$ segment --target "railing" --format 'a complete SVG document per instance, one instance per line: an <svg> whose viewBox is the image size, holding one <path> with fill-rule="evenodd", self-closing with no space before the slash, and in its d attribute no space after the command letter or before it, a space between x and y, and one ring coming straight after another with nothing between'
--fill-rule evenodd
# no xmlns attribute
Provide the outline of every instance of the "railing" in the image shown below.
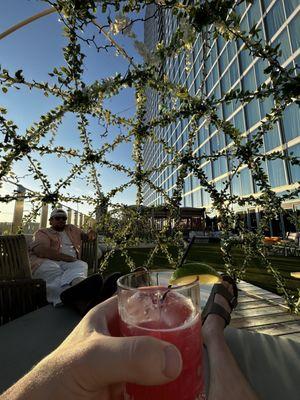
<svg viewBox="0 0 300 400"><path fill-rule="evenodd" d="M8 203L0 203L0 234L15 234L19 232L21 227L24 234L33 234L37 229L49 226L50 207L46 204L42 205L39 212L35 218L26 221L26 217L30 212L31 203L26 200L26 191L30 191L30 189L16 183L7 180L6 186L12 185L10 192L14 191L16 195L16 199ZM96 220L90 216L71 207L60 203L58 206L66 211L68 218L67 223L82 227L95 226Z"/></svg>

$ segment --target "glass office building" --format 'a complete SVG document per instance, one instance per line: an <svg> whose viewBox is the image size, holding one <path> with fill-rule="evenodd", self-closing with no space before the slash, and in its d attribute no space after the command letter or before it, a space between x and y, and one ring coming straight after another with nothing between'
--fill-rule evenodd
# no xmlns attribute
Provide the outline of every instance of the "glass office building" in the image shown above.
<svg viewBox="0 0 300 400"><path fill-rule="evenodd" d="M187 71L185 54L168 60L162 68L172 81L186 85L190 94L197 95L201 90L208 96L219 98L231 89L254 90L269 77L263 73L268 64L264 61L253 57L244 47L242 42L226 41L220 36L216 39L211 38L205 64L203 60L203 41L199 33L189 57L191 65ZM254 0L253 4L242 3L237 9L241 17L241 29L248 32L254 24L260 28L260 36L263 41L269 42L274 46L281 43L281 52L280 61L283 66L290 68L300 66L300 0ZM300 112L297 104L291 104L284 112L283 118L265 135L263 152L278 151L300 157ZM229 121L243 133L245 140L256 132L262 120L272 107L272 98L261 101L255 99L245 106L235 102L220 105L217 111L219 116ZM297 187L300 177L300 167L280 159L265 162L264 168L274 191L282 193L289 189ZM176 22L169 11L163 11L145 22L145 43L149 49L153 49L156 43L163 40L166 44L176 28ZM196 139L193 150L195 155L208 154L230 147L230 141L212 125L207 125L204 120L200 120ZM211 207L210 195L199 185L199 180L191 174L185 180L182 205L186 207L204 207L209 211ZM156 135L178 151L184 149L188 138L189 122L187 118L157 130ZM217 189L221 189L224 181L229 177L234 163L225 156L213 161L205 161L202 166L209 180L214 183ZM239 176L234 177L230 186L232 193L245 196L259 191L247 167L242 167ZM171 160L171 156L165 153L161 145L149 141L144 148L145 167L150 168ZM168 166L164 170L153 172L151 176L152 183L164 189L171 195L178 175L178 169ZM146 186L144 190L144 205L162 205L164 201L161 194ZM155 116L159 101L155 92L149 91L147 95L147 111L149 117ZM252 208L237 209L237 211L245 214L249 225L255 226L259 217L259 210ZM288 222L284 225L283 220L271 225L271 233L276 234L289 229ZM284 203L285 208L296 210L300 213L300 198ZM153 15L153 5L147 7L147 16Z"/></svg>

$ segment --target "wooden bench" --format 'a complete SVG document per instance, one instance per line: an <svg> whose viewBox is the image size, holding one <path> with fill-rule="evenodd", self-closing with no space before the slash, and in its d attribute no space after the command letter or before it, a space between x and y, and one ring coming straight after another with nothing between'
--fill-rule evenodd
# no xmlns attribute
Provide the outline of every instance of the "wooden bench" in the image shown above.
<svg viewBox="0 0 300 400"><path fill-rule="evenodd" d="M9 235L7 236L0 236L0 325L4 324L27 313L35 310L47 304L46 295L46 286L44 281L40 279L33 279L31 273L26 241L24 235Z"/></svg>

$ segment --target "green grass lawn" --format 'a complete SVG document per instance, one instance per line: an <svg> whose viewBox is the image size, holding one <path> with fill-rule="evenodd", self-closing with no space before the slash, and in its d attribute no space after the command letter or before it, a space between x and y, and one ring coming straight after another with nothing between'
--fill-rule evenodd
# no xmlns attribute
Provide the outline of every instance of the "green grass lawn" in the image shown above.
<svg viewBox="0 0 300 400"><path fill-rule="evenodd" d="M188 259L190 261L198 261L208 263L216 269L220 271L224 270L224 266L220 250L220 244L196 244L191 247ZM272 261L273 266L275 266L286 279L287 287L292 290L295 290L300 287L300 280L290 277L290 272L300 271L300 257L272 256L268 258ZM247 269L244 279L248 282L274 292L276 292L276 287L274 277L262 267L257 259L253 259ZM116 252L110 260L107 272L119 271L126 273L129 271L124 258L119 252ZM140 249L130 249L129 254L134 260L137 266L141 266L146 262L150 249ZM170 267L165 256L159 253L154 260L154 265L164 269ZM241 250L235 249L233 254L235 263L237 264L242 264L243 256Z"/></svg>
<svg viewBox="0 0 300 400"><path fill-rule="evenodd" d="M269 260L273 263L271 264L278 269L282 276L286 279L287 287L292 290L300 287L300 281L290 276L290 272L300 271L300 257L269 256ZM267 272L258 259L253 259L246 271L246 274L244 280L255 285L259 286L271 291L276 292L276 287L274 277L268 272ZM220 250L220 246L217 244L209 244L205 245L196 245L192 250L189 259L192 260L196 260L205 262L211 265L218 270L224 270L224 266ZM233 253L234 262L238 265L242 265L243 259L243 254L241 250L235 249Z"/></svg>

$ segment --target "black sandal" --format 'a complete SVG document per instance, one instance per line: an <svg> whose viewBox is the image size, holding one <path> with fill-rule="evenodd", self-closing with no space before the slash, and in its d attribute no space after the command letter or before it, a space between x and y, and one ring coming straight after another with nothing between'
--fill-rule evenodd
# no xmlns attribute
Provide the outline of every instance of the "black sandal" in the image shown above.
<svg viewBox="0 0 300 400"><path fill-rule="evenodd" d="M237 305L238 291L237 286L234 280L230 276L226 275L222 275L222 280L228 282L232 285L233 289L233 295L221 284L215 284L212 289L211 293L203 310L201 316L202 322L202 326L209 314L215 314L220 316L224 319L225 323L225 327L230 323L231 317L230 313L227 311L219 304L214 301L216 294L219 294L225 298L228 302L232 311Z"/></svg>

